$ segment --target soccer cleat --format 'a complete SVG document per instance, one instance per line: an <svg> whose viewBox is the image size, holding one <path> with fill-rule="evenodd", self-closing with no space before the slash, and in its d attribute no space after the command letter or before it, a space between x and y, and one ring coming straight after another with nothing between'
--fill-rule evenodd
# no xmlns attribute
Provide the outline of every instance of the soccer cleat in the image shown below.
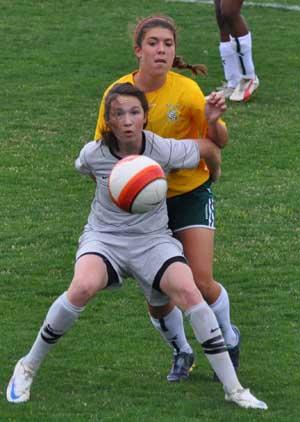
<svg viewBox="0 0 300 422"><path fill-rule="evenodd" d="M195 354L191 353L180 352L175 355L174 356L172 367L169 374L168 373L167 380L170 382L176 382L181 380L182 379L186 379L189 377L189 373L193 370L194 364L194 355Z"/></svg>
<svg viewBox="0 0 300 422"><path fill-rule="evenodd" d="M216 88L216 91L222 94L226 99L230 97L233 93L235 89L236 88L231 87L230 88L226 82L225 81L222 85L222 86Z"/></svg>
<svg viewBox="0 0 300 422"><path fill-rule="evenodd" d="M8 401L14 403L20 403L28 401L30 397L30 389L34 376L34 372L23 363L21 358L17 363L15 367L14 372L10 380L7 388L6 395Z"/></svg>
<svg viewBox="0 0 300 422"><path fill-rule="evenodd" d="M234 368L237 374L238 371L240 358L240 349L241 337L239 329L236 326L232 325L232 328L233 330L236 334L238 341L236 345L237 346L231 347L227 346L227 349ZM215 372L213 375L213 380L219 382L221 382Z"/></svg>
<svg viewBox="0 0 300 422"><path fill-rule="evenodd" d="M268 408L267 404L264 402L259 400L254 396L251 394L249 389L238 389L240 390L236 390L231 393L226 393L225 396L225 400L228 401L235 403L241 407L246 408L251 408L256 409L267 410Z"/></svg>
<svg viewBox="0 0 300 422"><path fill-rule="evenodd" d="M233 101L241 102L242 101L247 102L251 97L253 93L259 86L259 80L257 76L253 79L246 78L242 78L237 86L229 97L230 100Z"/></svg>

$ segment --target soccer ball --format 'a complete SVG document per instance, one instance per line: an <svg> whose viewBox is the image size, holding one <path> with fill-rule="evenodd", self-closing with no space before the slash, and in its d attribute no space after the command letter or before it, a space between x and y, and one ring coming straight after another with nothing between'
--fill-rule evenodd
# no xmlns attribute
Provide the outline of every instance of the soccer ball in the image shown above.
<svg viewBox="0 0 300 422"><path fill-rule="evenodd" d="M114 203L121 209L130 213L136 213L140 214L150 211L160 204L166 198L167 186L167 181L163 170L159 164L151 158L141 155L130 155L120 160L113 168L109 178L109 189L110 195Z"/></svg>

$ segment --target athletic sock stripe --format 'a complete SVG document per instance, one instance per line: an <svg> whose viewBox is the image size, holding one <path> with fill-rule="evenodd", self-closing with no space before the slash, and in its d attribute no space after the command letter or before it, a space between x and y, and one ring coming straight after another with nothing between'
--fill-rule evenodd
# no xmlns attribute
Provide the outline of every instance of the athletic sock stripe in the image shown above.
<svg viewBox="0 0 300 422"><path fill-rule="evenodd" d="M241 48L240 43L238 38L236 38L238 37L234 38L237 45L237 51L241 67L243 75L246 75L246 70L243 59L243 56L241 52Z"/></svg>
<svg viewBox="0 0 300 422"><path fill-rule="evenodd" d="M215 343L211 345L208 345L202 344L202 347L206 349L213 349L223 347L225 346L225 342L224 341L220 341L222 342Z"/></svg>
<svg viewBox="0 0 300 422"><path fill-rule="evenodd" d="M174 348L178 354L180 351L180 349L175 341L172 341L171 343Z"/></svg>
<svg viewBox="0 0 300 422"><path fill-rule="evenodd" d="M227 352L227 348L225 347L223 348L222 348L214 350L205 350L204 348L204 353L210 355L222 353Z"/></svg>
<svg viewBox="0 0 300 422"><path fill-rule="evenodd" d="M167 332L168 330L165 324L164 318L160 318L162 319L159 319L159 323L162 330L162 331Z"/></svg>
<svg viewBox="0 0 300 422"><path fill-rule="evenodd" d="M216 354L225 352L227 349L224 339L222 335L218 335L202 343L202 348L203 346L204 353L209 354Z"/></svg>
<svg viewBox="0 0 300 422"><path fill-rule="evenodd" d="M52 338L46 337L42 334L44 333L41 333L41 336L44 341L49 344L53 344L57 342L58 340L58 338Z"/></svg>
<svg viewBox="0 0 300 422"><path fill-rule="evenodd" d="M159 323L162 331L164 332L168 332L169 331L165 323L165 322L164 318L160 318L162 319L159 319ZM180 349L175 340L176 340L177 336L176 336L172 338L174 339L169 340L171 341L170 342L177 353L181 350Z"/></svg>
<svg viewBox="0 0 300 422"><path fill-rule="evenodd" d="M213 337L202 343L202 347L208 347L206 348L214 347L214 345L215 343L220 341L220 342L225 344L224 339L222 335L218 335L214 337Z"/></svg>
<svg viewBox="0 0 300 422"><path fill-rule="evenodd" d="M62 335L63 334L59 334L53 330L49 324L47 326L42 329L41 334L42 339L46 342L50 344L56 343L58 340Z"/></svg>

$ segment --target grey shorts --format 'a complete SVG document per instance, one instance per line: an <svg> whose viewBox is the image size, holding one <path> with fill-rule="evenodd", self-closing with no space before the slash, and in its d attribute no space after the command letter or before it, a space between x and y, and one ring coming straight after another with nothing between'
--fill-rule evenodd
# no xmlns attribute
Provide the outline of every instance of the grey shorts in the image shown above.
<svg viewBox="0 0 300 422"><path fill-rule="evenodd" d="M134 277L138 282L147 300L151 305L156 306L164 305L169 302L168 296L161 292L159 286L161 277L169 265L175 261L186 262L184 257L181 243L171 236L169 232L152 236L135 236L133 235L127 236L119 234L114 235L105 233L97 232L93 230L85 229L79 240L79 246L76 255L76 260L86 254L96 254L103 257L108 269L109 281L108 287L116 287L121 286L124 278L130 276Z"/></svg>

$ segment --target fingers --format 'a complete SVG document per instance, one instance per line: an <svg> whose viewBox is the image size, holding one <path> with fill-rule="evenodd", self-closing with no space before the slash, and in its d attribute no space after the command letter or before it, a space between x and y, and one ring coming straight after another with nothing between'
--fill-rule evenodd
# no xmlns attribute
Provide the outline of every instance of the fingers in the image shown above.
<svg viewBox="0 0 300 422"><path fill-rule="evenodd" d="M225 99L222 93L217 92L213 91L213 92L209 94L206 98L206 101L209 105L214 107L222 111L222 112L226 110L227 108Z"/></svg>

